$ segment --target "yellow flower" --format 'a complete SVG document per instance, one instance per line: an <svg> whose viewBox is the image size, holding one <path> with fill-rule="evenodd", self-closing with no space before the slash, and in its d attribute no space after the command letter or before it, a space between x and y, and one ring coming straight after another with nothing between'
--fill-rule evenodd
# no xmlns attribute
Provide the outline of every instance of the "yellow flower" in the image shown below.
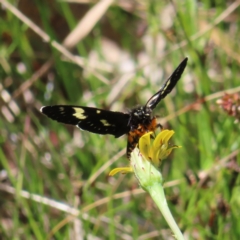
<svg viewBox="0 0 240 240"><path fill-rule="evenodd" d="M142 155L148 160L156 167L159 167L163 159L167 158L167 156L171 153L173 149L181 147L174 145L170 147L169 146L168 142L172 136L173 136L174 132L173 130L162 130L153 141L153 144L151 141L153 134L154 133L150 132L142 136L139 141L139 148Z"/></svg>
<svg viewBox="0 0 240 240"><path fill-rule="evenodd" d="M148 161L157 168L159 167L163 159L165 159L171 152L174 148L178 148L180 147L175 145L170 147L169 146L168 142L174 133L174 131L172 130L162 130L153 141L153 132L149 132L145 134L140 138L139 142L139 146L135 148L131 155L131 161L130 159L131 166L127 167L116 168L112 170L108 175L112 176L119 172L124 173L132 172L134 171L136 175L136 173L135 169L136 165L135 159L136 155L137 154L139 158L139 154L143 156L143 160L147 160ZM145 167L141 165L142 169L143 168ZM140 154L139 152L140 149Z"/></svg>

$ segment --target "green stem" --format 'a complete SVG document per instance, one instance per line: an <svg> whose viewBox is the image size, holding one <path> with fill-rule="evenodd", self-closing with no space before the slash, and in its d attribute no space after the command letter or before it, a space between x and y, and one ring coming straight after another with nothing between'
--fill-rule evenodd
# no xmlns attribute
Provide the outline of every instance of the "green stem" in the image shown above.
<svg viewBox="0 0 240 240"><path fill-rule="evenodd" d="M160 210L162 214L167 222L169 226L173 232L177 240L184 240L183 234L181 232L172 215L168 207L164 192L163 187L161 184L157 183L145 188L149 193L156 204Z"/></svg>

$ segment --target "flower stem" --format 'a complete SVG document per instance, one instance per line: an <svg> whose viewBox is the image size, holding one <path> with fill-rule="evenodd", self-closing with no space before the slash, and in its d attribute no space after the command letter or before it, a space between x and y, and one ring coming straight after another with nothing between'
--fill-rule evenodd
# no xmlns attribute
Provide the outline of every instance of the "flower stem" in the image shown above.
<svg viewBox="0 0 240 240"><path fill-rule="evenodd" d="M184 240L183 234L181 232L172 215L168 207L164 192L163 187L161 184L157 183L145 188L148 193L149 191L149 193L156 204L160 210L162 214L167 222L169 226L173 232L177 240Z"/></svg>

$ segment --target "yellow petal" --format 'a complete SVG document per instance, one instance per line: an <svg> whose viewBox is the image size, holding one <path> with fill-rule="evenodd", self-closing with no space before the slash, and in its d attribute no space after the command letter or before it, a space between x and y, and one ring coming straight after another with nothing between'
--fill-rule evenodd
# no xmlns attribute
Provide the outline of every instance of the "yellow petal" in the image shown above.
<svg viewBox="0 0 240 240"><path fill-rule="evenodd" d="M152 151L153 153L152 160L153 158L153 164L158 167L160 166L162 160L166 158L171 152L173 148L177 148L175 147L168 148L168 142L174 133L174 131L172 130L163 130L162 132L158 134L153 143Z"/></svg>
<svg viewBox="0 0 240 240"><path fill-rule="evenodd" d="M125 174L129 172L133 172L133 171L132 167L122 167L118 168L114 168L114 169L110 171L109 176L113 176L118 173L121 172L119 173Z"/></svg>
<svg viewBox="0 0 240 240"><path fill-rule="evenodd" d="M164 130L158 134L153 143L153 148L155 149L161 147L163 144L168 146L168 142L170 138L171 138L174 133L174 131L172 130Z"/></svg>
<svg viewBox="0 0 240 240"><path fill-rule="evenodd" d="M159 149L155 149L151 152L153 152L152 155L152 162L155 167L159 167L161 163L161 160L159 156L161 152L161 148L157 148Z"/></svg>
<svg viewBox="0 0 240 240"><path fill-rule="evenodd" d="M173 136L174 132L173 130L168 130L168 131L164 137L163 140L164 142L168 143L168 142L172 136Z"/></svg>
<svg viewBox="0 0 240 240"><path fill-rule="evenodd" d="M148 158L152 156L148 156L150 155L150 143L151 143L150 139L153 132L149 132L145 134L140 138L139 143L139 147L141 154L143 154L144 157L148 159Z"/></svg>

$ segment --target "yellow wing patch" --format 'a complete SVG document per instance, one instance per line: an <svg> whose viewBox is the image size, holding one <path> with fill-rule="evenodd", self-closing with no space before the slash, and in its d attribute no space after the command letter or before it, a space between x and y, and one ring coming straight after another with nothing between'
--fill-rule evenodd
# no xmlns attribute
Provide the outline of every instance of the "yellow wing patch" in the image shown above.
<svg viewBox="0 0 240 240"><path fill-rule="evenodd" d="M76 112L72 115L79 119L86 119L87 117L88 116L84 115L85 110L81 108L73 108L75 111Z"/></svg>
<svg viewBox="0 0 240 240"><path fill-rule="evenodd" d="M105 126L111 126L111 125L107 120L103 119L101 119L100 122Z"/></svg>

